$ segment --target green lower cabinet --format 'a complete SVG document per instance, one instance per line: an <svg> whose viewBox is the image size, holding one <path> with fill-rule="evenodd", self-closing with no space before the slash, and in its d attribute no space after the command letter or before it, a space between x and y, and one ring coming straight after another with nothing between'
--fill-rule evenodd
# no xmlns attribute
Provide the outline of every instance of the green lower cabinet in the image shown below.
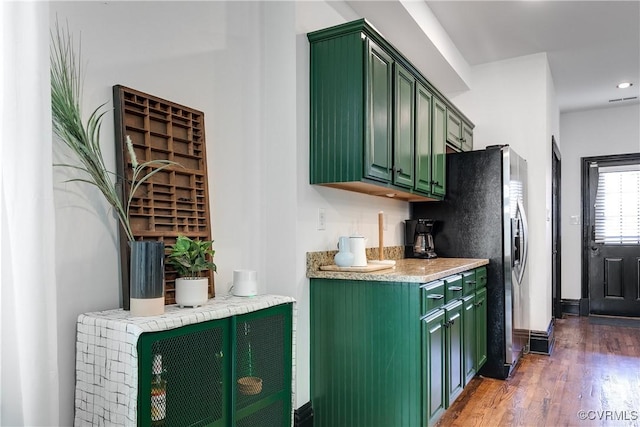
<svg viewBox="0 0 640 427"><path fill-rule="evenodd" d="M486 305L475 305L487 295L485 288L468 297L454 299L443 306L445 280L423 284L417 283L327 279L310 279L311 380L310 384L315 427L360 427L417 426L434 425L445 411L461 393L468 380L475 374L476 363L466 360L482 353L486 359L486 331L486 309ZM473 368L473 375L467 369L468 365ZM464 349L473 349L469 354ZM480 313L484 308L484 318Z"/></svg>
<svg viewBox="0 0 640 427"><path fill-rule="evenodd" d="M476 370L479 371L482 366L486 363L487 359L487 316L486 295L487 291L485 286L476 291L474 299L475 311L476 350Z"/></svg>
<svg viewBox="0 0 640 427"><path fill-rule="evenodd" d="M421 387L422 371L420 290L418 283L373 282L354 280L310 279L311 378L311 397L314 413L314 427L363 427L422 426L422 398Z"/></svg>
<svg viewBox="0 0 640 427"><path fill-rule="evenodd" d="M476 316L475 295L468 295L463 298L463 315L464 337L463 349L464 355L464 385L466 386L476 373L477 363L476 357L477 349L477 339Z"/></svg>
<svg viewBox="0 0 640 427"><path fill-rule="evenodd" d="M425 356L425 368L423 371L423 393L425 397L425 410L424 419L428 420L428 425L434 425L446 409L445 378L446 365L445 360L445 347L446 343L445 338L445 311L442 309L438 309L423 318L423 353Z"/></svg>
<svg viewBox="0 0 640 427"><path fill-rule="evenodd" d="M142 427L159 425L172 426L253 427L287 427L291 425L292 341L292 304L283 304L241 315L188 325L165 331L142 333L138 341L138 397L137 426ZM166 383L166 388L160 400L152 387L153 363ZM259 378L260 385L239 386L237 382L245 377Z"/></svg>
<svg viewBox="0 0 640 427"><path fill-rule="evenodd" d="M445 311L446 343L446 378L447 408L459 396L464 387L463 348L463 326L462 315L463 305L461 300L457 300L448 304L444 307Z"/></svg>

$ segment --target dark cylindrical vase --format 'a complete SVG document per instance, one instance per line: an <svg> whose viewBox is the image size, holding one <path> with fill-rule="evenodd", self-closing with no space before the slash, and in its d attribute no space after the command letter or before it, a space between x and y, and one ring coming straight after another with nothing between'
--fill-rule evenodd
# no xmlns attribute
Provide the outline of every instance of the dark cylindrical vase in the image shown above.
<svg viewBox="0 0 640 427"><path fill-rule="evenodd" d="M159 315L164 314L164 243L160 241L134 241L129 243L130 247L130 311L131 316L150 316Z"/></svg>

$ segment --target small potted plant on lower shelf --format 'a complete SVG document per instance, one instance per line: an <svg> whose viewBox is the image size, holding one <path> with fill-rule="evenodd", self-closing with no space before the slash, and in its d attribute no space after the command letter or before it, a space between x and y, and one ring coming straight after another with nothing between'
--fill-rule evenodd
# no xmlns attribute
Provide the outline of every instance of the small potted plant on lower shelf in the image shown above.
<svg viewBox="0 0 640 427"><path fill-rule="evenodd" d="M191 238L182 235L177 238L175 245L172 246L168 257L167 262L174 267L179 277L175 280L175 299L177 304L181 307L189 306L196 307L206 303L208 299L208 295L209 281L208 277L203 277L203 273L209 270L216 271L216 266L212 260L215 252L212 248L213 241L205 241Z"/></svg>

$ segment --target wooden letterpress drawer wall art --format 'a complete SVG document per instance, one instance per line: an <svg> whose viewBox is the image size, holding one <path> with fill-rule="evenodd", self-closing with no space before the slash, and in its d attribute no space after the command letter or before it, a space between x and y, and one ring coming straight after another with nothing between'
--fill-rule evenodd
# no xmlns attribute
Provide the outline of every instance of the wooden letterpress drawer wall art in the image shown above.
<svg viewBox="0 0 640 427"><path fill-rule="evenodd" d="M203 240L211 240L211 235L205 143L204 114L200 111L116 84L113 88L116 134L116 151L118 174L127 178L123 185L124 199L128 197L132 172L131 161L125 142L126 134L131 138L138 162L162 159L177 162L182 166L173 165L157 173L136 192L130 212L130 222L136 240L159 240L165 242L165 249L174 244L179 234ZM126 238L121 238L121 257L123 292L123 299L126 310L129 300L127 242ZM175 271L167 264L165 270L165 304L175 304L174 290ZM213 297L215 293L213 274L209 270L209 296Z"/></svg>

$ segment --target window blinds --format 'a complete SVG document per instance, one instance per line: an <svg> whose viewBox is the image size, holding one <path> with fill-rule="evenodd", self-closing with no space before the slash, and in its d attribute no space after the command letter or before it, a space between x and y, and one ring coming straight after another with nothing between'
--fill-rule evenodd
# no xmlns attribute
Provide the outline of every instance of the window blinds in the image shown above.
<svg viewBox="0 0 640 427"><path fill-rule="evenodd" d="M623 166L598 167L598 183L595 207L595 243L625 245L635 245L640 244L640 165L627 165Z"/></svg>

